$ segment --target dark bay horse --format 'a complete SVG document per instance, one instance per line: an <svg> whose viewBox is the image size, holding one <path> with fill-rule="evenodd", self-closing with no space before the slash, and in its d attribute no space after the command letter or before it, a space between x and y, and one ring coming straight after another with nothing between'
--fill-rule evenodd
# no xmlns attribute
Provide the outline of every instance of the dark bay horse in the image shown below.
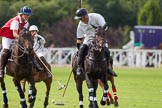
<svg viewBox="0 0 162 108"><path fill-rule="evenodd" d="M34 79L32 73L33 69L33 65L31 61L31 57L33 49L33 39L31 35L28 31L27 29L23 29L20 31L20 35L17 43L14 43L11 49L12 51L11 56L11 60L9 60L6 66L6 73L11 76L13 77L13 81L16 88L19 94L20 98L20 103L22 108L27 108L27 106L25 96L21 86L20 81L25 78L26 79L28 80L30 84L31 95L32 96L28 97L28 102L30 103L34 101L35 101L36 97L37 89L36 91ZM1 82L1 86L3 95L3 99L4 103L3 108L8 108L8 101L6 93L6 89L4 79Z"/></svg>
<svg viewBox="0 0 162 108"><path fill-rule="evenodd" d="M48 104L50 89L51 89L52 79L51 67L50 64L49 65L46 61L45 63L43 58L43 61L40 62L40 65L41 63L43 68L44 66L44 71L40 72L37 72L35 68L33 71L33 75L35 83L38 83L42 81L45 83L46 87L46 91L45 94L46 92L44 103L44 107L42 108L46 108ZM22 82L23 88L24 93L25 91L25 86L26 80L25 78ZM30 103L29 108L32 108L34 106L34 102L32 103ZM31 95L30 93L29 96Z"/></svg>
<svg viewBox="0 0 162 108"><path fill-rule="evenodd" d="M85 75L81 78L76 76L77 60L77 55L76 53L73 57L72 64L72 70L74 75L74 79L76 83L76 87L79 94L79 102L80 108L83 108L83 102L82 85L84 80L86 80L87 85L89 90L89 108L98 108L98 105L96 97L96 92L98 85L98 78L102 82L104 86L103 95L100 102L101 105L105 105L106 103L107 96L108 90L107 76L107 72L108 64L105 57L105 50L106 36L105 32L106 33L105 27L98 27L97 29L96 27L96 32L94 41L93 41L89 47L88 55L86 57L84 63L84 71Z"/></svg>

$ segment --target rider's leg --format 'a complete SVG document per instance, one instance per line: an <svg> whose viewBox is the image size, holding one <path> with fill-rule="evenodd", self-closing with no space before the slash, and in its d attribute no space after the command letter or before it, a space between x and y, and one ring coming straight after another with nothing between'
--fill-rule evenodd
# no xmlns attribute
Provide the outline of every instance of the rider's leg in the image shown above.
<svg viewBox="0 0 162 108"><path fill-rule="evenodd" d="M43 56L40 57L41 61L43 62L42 65L45 69L46 70L46 67L51 71L51 67L50 65L47 61ZM44 65L43 64L44 63ZM44 66L44 65L46 65ZM47 66L45 67L45 66Z"/></svg>
<svg viewBox="0 0 162 108"><path fill-rule="evenodd" d="M9 51L11 43L15 40L14 39L6 38L7 37L2 37L2 47L3 47L1 51L0 58L0 79L3 79L4 75L4 69L7 63L8 59L10 56L10 49Z"/></svg>
<svg viewBox="0 0 162 108"><path fill-rule="evenodd" d="M113 76L117 76L117 75L113 70L113 66L112 68L113 64L113 60L111 56L110 57L110 52L108 48L109 47L105 47L105 53L108 65L108 67L107 73ZM111 69L109 66L110 65L111 65ZM110 63L111 64L109 64L109 63Z"/></svg>
<svg viewBox="0 0 162 108"><path fill-rule="evenodd" d="M37 59L35 55L34 54L31 56L33 63L33 64L37 71L39 72L43 71L43 69Z"/></svg>
<svg viewBox="0 0 162 108"><path fill-rule="evenodd" d="M0 58L0 79L4 77L4 69L7 63L9 56L10 58L10 53L9 49L2 49L1 55Z"/></svg>
<svg viewBox="0 0 162 108"><path fill-rule="evenodd" d="M83 71L83 67L82 67L84 59L87 54L88 46L85 44L83 44L80 48L78 53L77 66L77 75L81 75L81 74Z"/></svg>

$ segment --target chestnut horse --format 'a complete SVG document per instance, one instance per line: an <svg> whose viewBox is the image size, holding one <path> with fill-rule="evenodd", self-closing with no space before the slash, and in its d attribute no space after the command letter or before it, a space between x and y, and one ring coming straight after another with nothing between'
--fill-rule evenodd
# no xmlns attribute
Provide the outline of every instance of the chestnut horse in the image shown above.
<svg viewBox="0 0 162 108"><path fill-rule="evenodd" d="M46 92L44 93L46 93L44 101L44 107L42 108L46 108L48 104L50 89L51 89L52 79L51 67L50 64L45 61L45 59L41 59L41 61L39 58L40 63L42 66L43 68L44 66L44 71L38 72L37 72L35 68L33 71L33 75L35 83L38 83L42 81L45 83L46 87ZM25 93L25 88L26 80L25 78L22 82L23 90ZM32 108L34 105L34 100L31 104L30 102L29 108ZM27 95L30 97L31 94ZM29 91L30 93L30 90Z"/></svg>

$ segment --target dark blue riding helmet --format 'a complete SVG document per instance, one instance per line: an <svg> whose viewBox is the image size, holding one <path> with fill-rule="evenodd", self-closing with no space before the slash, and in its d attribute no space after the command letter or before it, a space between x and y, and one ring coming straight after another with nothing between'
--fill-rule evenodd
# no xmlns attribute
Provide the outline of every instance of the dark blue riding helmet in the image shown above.
<svg viewBox="0 0 162 108"><path fill-rule="evenodd" d="M20 13L23 14L32 15L31 7L30 9L28 6L25 6L20 9Z"/></svg>
<svg viewBox="0 0 162 108"><path fill-rule="evenodd" d="M74 19L79 19L86 15L87 15L87 10L85 8L81 8L76 11L76 15Z"/></svg>

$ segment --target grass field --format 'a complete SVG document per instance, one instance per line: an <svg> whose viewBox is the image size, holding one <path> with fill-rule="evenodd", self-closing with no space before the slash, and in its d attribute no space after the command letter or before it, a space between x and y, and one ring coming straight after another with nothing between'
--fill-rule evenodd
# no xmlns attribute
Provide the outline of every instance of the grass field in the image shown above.
<svg viewBox="0 0 162 108"><path fill-rule="evenodd" d="M115 72L116 71L118 75L115 79L117 89L117 93L119 97L119 107L117 108L162 108L162 69L160 68L115 68ZM54 78L50 95L49 103L48 108L79 108L78 103L78 96L73 78L73 74L71 78L64 97L62 102L66 105L62 106L58 106L52 103L51 100L55 100L56 103L60 102L62 97L62 94L64 90L58 90L59 85L56 80L56 79L60 81L62 84L66 84L69 75L71 71L71 67L55 67L53 68ZM19 108L19 97L17 92L13 84L12 79L11 77L7 76L5 78L7 89L8 96L9 100L9 104L10 108ZM43 104L45 93L45 86L43 82L35 84L38 92L37 93L37 97L35 105L35 108L43 108ZM84 90L83 88L84 96L84 102L85 108L89 107L88 106L88 90L84 81ZM97 93L97 97L98 101L99 101L102 95L102 90L99 86ZM102 108L114 108L113 104L110 106L99 106ZM0 108L2 105L2 98L0 95ZM111 91L111 85L109 85L110 87L109 91L110 89ZM26 98L27 96L27 91L26 93Z"/></svg>

